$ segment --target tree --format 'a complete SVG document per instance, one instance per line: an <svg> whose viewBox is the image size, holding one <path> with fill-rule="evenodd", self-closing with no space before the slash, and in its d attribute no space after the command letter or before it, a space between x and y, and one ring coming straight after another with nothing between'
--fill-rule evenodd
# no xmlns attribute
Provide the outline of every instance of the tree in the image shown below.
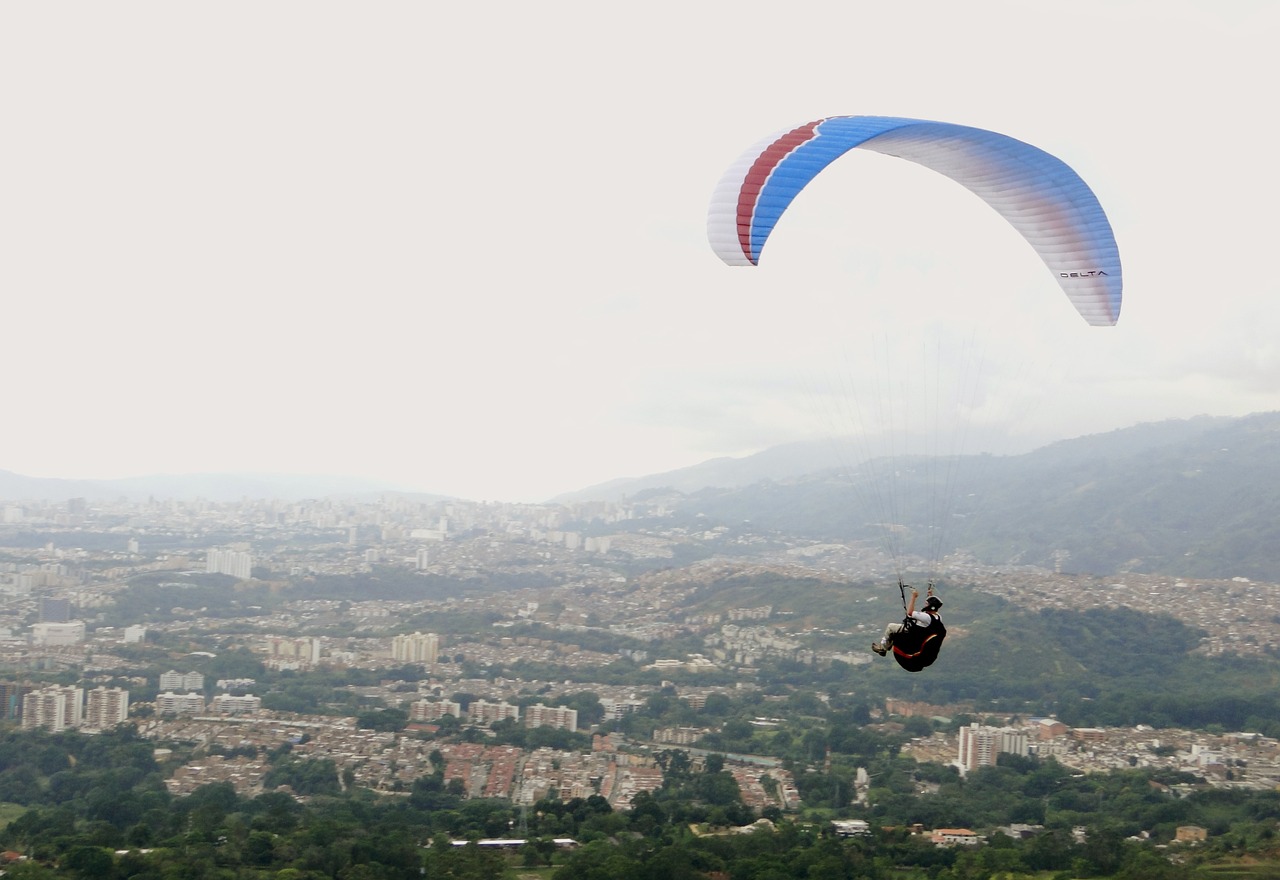
<svg viewBox="0 0 1280 880"><path fill-rule="evenodd" d="M904 723L904 733L912 738L925 737L931 735L933 731L933 726L929 719L922 716L910 716Z"/></svg>
<svg viewBox="0 0 1280 880"><path fill-rule="evenodd" d="M721 693L712 693L707 695L703 707L702 712L709 716L718 717L723 717L731 711L733 706L733 702L729 696Z"/></svg>
<svg viewBox="0 0 1280 880"><path fill-rule="evenodd" d="M113 861L112 854L104 848L93 846L78 846L68 851L60 861L61 865L87 880L109 877L113 867Z"/></svg>
<svg viewBox="0 0 1280 880"><path fill-rule="evenodd" d="M275 835L269 832L260 830L250 832L243 851L242 858L248 864L258 866L267 866L272 864L273 858Z"/></svg>
<svg viewBox="0 0 1280 880"><path fill-rule="evenodd" d="M392 732L402 730L407 725L409 718L407 711L396 708L389 708L385 709L373 709L360 712L357 716L357 727L377 731Z"/></svg>

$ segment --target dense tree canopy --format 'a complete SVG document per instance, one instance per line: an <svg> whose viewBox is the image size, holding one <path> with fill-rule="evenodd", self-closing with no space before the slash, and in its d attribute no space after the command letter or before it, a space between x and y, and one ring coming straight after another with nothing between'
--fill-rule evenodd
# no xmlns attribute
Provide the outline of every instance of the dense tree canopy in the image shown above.
<svg viewBox="0 0 1280 880"><path fill-rule="evenodd" d="M512 865L555 865L554 880L698 877L720 871L734 878L894 877L958 880L1049 872L1081 877L1190 879L1198 862L1274 851L1280 793L1203 789L1176 798L1168 785L1194 779L1139 770L1082 776L1054 762L1011 758L962 778L953 769L900 758L887 740L849 733L831 736L852 750L836 754L828 772L813 766L796 777L805 781L807 811L794 816L769 811L775 826L748 834L716 831L754 821L722 756L711 754L698 763L676 748L657 753L667 773L663 788L636 797L629 812L615 812L603 797L543 800L522 811L507 801L463 799L444 782L442 762L416 781L407 797L385 797L342 785L333 761L296 758L284 750L275 758L265 794L242 797L227 783L209 784L184 797L172 798L164 787L151 745L123 728L97 736L9 731L0 736L0 780L7 802L22 808L0 833L0 845L30 857L8 876L283 878L415 878L422 876L499 879ZM916 823L929 827L975 827L994 836L973 852L939 848L905 829ZM1176 864L1152 845L1170 841L1181 824L1207 828L1210 842ZM449 841L509 835L518 822L527 827L526 847L506 855ZM825 820L839 814L865 817L873 829L869 837L839 839ZM865 806L850 802L853 764L866 766L874 782ZM1042 832L1026 840L1004 837L996 829L1013 823L1044 826ZM583 844L576 852L557 850L551 838L572 837Z"/></svg>

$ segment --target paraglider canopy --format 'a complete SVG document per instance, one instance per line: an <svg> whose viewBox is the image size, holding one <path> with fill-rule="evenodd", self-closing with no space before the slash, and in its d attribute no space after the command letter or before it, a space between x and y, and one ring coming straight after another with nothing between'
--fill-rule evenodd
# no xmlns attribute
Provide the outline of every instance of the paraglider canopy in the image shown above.
<svg viewBox="0 0 1280 880"><path fill-rule="evenodd" d="M772 230L798 193L831 162L853 149L866 149L910 160L947 176L972 191L1003 216L1034 247L1078 312L1093 326L1115 325L1120 314L1122 285L1119 253L1108 219L1093 192L1069 166L1051 154L1003 134L955 124L897 117L837 116L818 120L772 136L746 152L724 175L713 194L708 214L708 236L714 252L730 265L755 266Z"/></svg>

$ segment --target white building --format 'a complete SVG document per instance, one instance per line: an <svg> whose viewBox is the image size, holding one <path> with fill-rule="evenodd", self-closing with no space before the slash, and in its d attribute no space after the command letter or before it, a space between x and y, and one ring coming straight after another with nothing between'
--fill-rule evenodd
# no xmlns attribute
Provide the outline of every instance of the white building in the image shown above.
<svg viewBox="0 0 1280 880"><path fill-rule="evenodd" d="M230 549L212 549L208 551L206 562L206 571L210 573L217 573L226 574L244 580L250 579L253 565L253 559L249 553Z"/></svg>
<svg viewBox="0 0 1280 880"><path fill-rule="evenodd" d="M577 732L577 710L565 707L552 707L540 704L525 707L525 726L529 728L543 726Z"/></svg>
<svg viewBox="0 0 1280 880"><path fill-rule="evenodd" d="M604 712L605 720L618 720L644 707L646 703L642 700L632 698L619 700L608 698L600 698L600 702Z"/></svg>
<svg viewBox="0 0 1280 880"><path fill-rule="evenodd" d="M121 688L107 688L103 686L88 691L86 695L86 706L84 716L84 727L93 730L108 730L128 719L129 692Z"/></svg>
<svg viewBox="0 0 1280 880"><path fill-rule="evenodd" d="M49 646L66 646L80 644L85 640L85 625L83 621L76 620L68 622L45 622L32 624L32 641L34 645Z"/></svg>
<svg viewBox="0 0 1280 880"><path fill-rule="evenodd" d="M29 730L39 728L45 728L54 731L80 726L83 720L84 692L82 688L53 686L30 692L23 697L23 707L22 728Z"/></svg>
<svg viewBox="0 0 1280 880"><path fill-rule="evenodd" d="M320 662L322 651L322 641L315 637L293 637L273 636L266 641L266 649L268 656L274 661L286 661L268 663L275 668L299 668L303 665L314 665ZM287 661L298 661L293 664Z"/></svg>
<svg viewBox="0 0 1280 880"><path fill-rule="evenodd" d="M204 686L204 679L202 674L193 671L184 673L171 670L160 675L159 686L162 690L171 691L202 691Z"/></svg>
<svg viewBox="0 0 1280 880"><path fill-rule="evenodd" d="M472 721L483 724L506 719L519 720L520 709L517 705L509 704L504 701L496 703L491 703L484 700L476 700L469 705L468 715Z"/></svg>
<svg viewBox="0 0 1280 880"><path fill-rule="evenodd" d="M866 836L870 836L872 832L869 824L866 820L856 819L835 819L830 822L834 828L836 834L841 837Z"/></svg>
<svg viewBox="0 0 1280 880"><path fill-rule="evenodd" d="M974 846L981 842L981 838L974 832L968 829L941 828L930 832L931 841L938 847L964 846Z"/></svg>
<svg viewBox="0 0 1280 880"><path fill-rule="evenodd" d="M211 704L212 711L217 714L235 715L256 713L261 707L261 698L253 695L236 696L225 694L220 694L213 697Z"/></svg>
<svg viewBox="0 0 1280 880"><path fill-rule="evenodd" d="M677 727L655 729L652 735L653 742L666 744L687 745L692 745L711 732L711 728Z"/></svg>
<svg viewBox="0 0 1280 880"><path fill-rule="evenodd" d="M1002 752L1024 756L1028 756L1028 742L1026 732L1008 728L988 728L976 723L960 728L959 735L958 764L963 774L982 766L994 766L997 762L997 755Z"/></svg>
<svg viewBox="0 0 1280 880"><path fill-rule="evenodd" d="M392 641L392 656L394 660L407 663L419 663L434 666L439 656L439 638L437 634L416 632L411 634L404 634L395 636Z"/></svg>
<svg viewBox="0 0 1280 880"><path fill-rule="evenodd" d="M129 644L144 642L146 638L147 628L141 625L133 625L126 627L124 634L124 643Z"/></svg>
<svg viewBox="0 0 1280 880"><path fill-rule="evenodd" d="M410 721L432 721L437 720L446 715L451 715L457 718L461 718L463 714L459 703L446 700L433 701L421 700L410 705Z"/></svg>
<svg viewBox="0 0 1280 880"><path fill-rule="evenodd" d="M231 691L232 690L245 690L256 685L256 679L250 678L236 678L234 679L221 679L216 681L216 687L221 690Z"/></svg>
<svg viewBox="0 0 1280 880"><path fill-rule="evenodd" d="M202 713L205 708L205 702L203 697L200 693L180 694L165 692L157 695L155 702L155 710L158 715L193 715Z"/></svg>

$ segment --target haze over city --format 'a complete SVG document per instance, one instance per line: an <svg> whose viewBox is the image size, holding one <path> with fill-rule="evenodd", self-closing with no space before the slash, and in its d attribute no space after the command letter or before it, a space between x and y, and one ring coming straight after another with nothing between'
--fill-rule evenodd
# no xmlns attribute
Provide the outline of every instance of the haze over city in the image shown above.
<svg viewBox="0 0 1280 880"><path fill-rule="evenodd" d="M697 3L167 2L0 4L0 102L6 124L0 210L4 428L0 449L0 873L14 877L655 878L1280 877L1280 343L1275 250L1278 4L1264 0L984 0L895 4L707 0ZM864 136L806 186L804 171Z"/></svg>
<svg viewBox="0 0 1280 880"><path fill-rule="evenodd" d="M409 4L11 4L0 10L0 93L11 133L0 229L8 245L0 263L11 427L0 447L0 468L33 476L97 478L191 472L336 473L465 498L536 501L609 479L658 472L830 432L832 397L901 378L892 366L955 344L977 354L983 371L966 416L987 436L1013 449L1168 417L1234 415L1280 408L1276 280L1268 259L1280 175L1270 154L1278 127L1271 109L1280 8L1268 2L995 2L898 6L741 3L446 7ZM725 268L706 245L707 197L730 162L767 134L836 113L906 116L991 128L1059 155L1095 190L1114 227L1125 272L1125 307L1115 328L1085 327L1027 244L978 199L936 174L884 155L850 155L827 170L788 212L757 269Z"/></svg>

